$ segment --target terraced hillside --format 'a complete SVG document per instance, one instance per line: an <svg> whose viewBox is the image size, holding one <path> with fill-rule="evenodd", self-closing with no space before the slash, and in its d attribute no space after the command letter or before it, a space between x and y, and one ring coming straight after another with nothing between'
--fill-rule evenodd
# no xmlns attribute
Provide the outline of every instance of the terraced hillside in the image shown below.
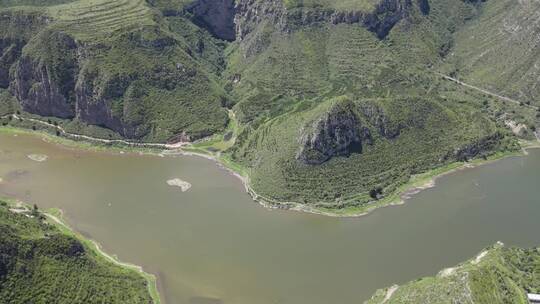
<svg viewBox="0 0 540 304"><path fill-rule="evenodd" d="M478 16L456 35L455 46L447 60L446 73L452 74L468 82L517 99L525 103L540 105L540 90L539 86L540 72L540 2L528 0L521 1L499 0L497 1L488 1L483 4Z"/></svg>
<svg viewBox="0 0 540 304"><path fill-rule="evenodd" d="M471 304L488 303L498 304L507 303L516 303L528 304L527 293L540 293L540 251L537 247L532 249L506 248L500 243L490 248L484 250L475 258L455 267L441 271L436 277L423 278L401 286L395 286L382 290L377 291L372 298L365 304L428 303L432 304L453 303Z"/></svg>
<svg viewBox="0 0 540 304"><path fill-rule="evenodd" d="M55 22L55 26L66 31L79 40L99 40L108 37L117 32L127 31L148 26L156 26L151 8L147 6L145 0L120 0L116 1L100 0L88 0L86 1L80 1L49 7L47 14L51 16Z"/></svg>

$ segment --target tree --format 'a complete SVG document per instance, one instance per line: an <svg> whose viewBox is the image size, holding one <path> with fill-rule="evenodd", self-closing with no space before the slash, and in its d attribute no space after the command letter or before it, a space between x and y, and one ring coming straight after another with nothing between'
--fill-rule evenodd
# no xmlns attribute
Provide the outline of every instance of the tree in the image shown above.
<svg viewBox="0 0 540 304"><path fill-rule="evenodd" d="M378 199L381 194L382 196L383 191L382 187L378 187L373 189L369 192L370 197L374 199Z"/></svg>

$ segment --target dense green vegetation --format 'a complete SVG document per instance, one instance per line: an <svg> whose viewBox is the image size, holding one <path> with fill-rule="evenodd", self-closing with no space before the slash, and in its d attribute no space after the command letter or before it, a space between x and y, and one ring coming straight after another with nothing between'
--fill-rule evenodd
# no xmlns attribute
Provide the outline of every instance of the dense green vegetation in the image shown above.
<svg viewBox="0 0 540 304"><path fill-rule="evenodd" d="M0 201L0 303L48 303L153 303L148 290L148 282L140 275L133 270L114 265L100 256L88 246L70 234L63 232L55 226L47 222L42 214L36 210L22 214L10 211L7 203Z"/></svg>
<svg viewBox="0 0 540 304"><path fill-rule="evenodd" d="M162 142L175 139L183 134L182 138L200 138L222 130L227 123L227 112L223 107L227 102L226 95L217 83L214 74L224 63L219 58L218 49L223 49L223 44L209 37L209 33L183 25L187 19L169 20L143 0L108 1L104 0L84 0L61 4L45 1L50 6L33 8L25 7L4 8L3 13L12 15L2 19L1 48L5 66L0 74L10 74L4 82L0 76L0 88L9 88L21 102L25 110L37 114L79 120L85 123L107 127L126 137ZM46 76L52 83L45 82L38 71L46 68ZM11 1L0 6L13 6L15 2ZM16 2L23 5L27 2Z"/></svg>
<svg viewBox="0 0 540 304"><path fill-rule="evenodd" d="M519 150L514 132L527 139L532 139L540 114L526 103L534 104L537 96L535 80L537 54L534 41L528 42L536 29L535 25L526 26L526 20L536 17L535 4L500 0L486 1L440 0L248 1L230 1L180 0L118 0L41 1L11 0L0 2L2 14L0 37L0 114L20 110L23 116L39 115L60 124L69 132L84 133L103 138L121 138L157 142L205 139L196 142L191 149L217 155L229 165L249 175L252 190L268 203L295 202L321 209L362 210L394 196L397 189L415 175L475 158L485 158ZM520 106L443 79L439 72L465 79L469 82L523 101ZM27 122L5 118L0 123L24 127L34 127ZM219 35L231 30L233 19L236 39ZM509 125L520 126L520 131L510 130ZM511 30L525 26L525 31Z"/></svg>
<svg viewBox="0 0 540 304"><path fill-rule="evenodd" d="M428 303L433 304L454 303L470 304L483 303L503 303L528 304L527 293L540 293L540 249L536 248L531 249L507 248L500 244L498 244L480 253L476 258L451 269L444 270L435 277L424 278L401 286L377 291L373 297L366 304Z"/></svg>
<svg viewBox="0 0 540 304"><path fill-rule="evenodd" d="M478 14L478 5L461 1L430 1L430 13L424 16L417 7L412 9L409 19L397 24L386 38L381 40L367 29L355 24L332 24L319 22L285 33L267 23L261 23L260 27L242 41L231 46L227 73L236 81L231 84L234 99L238 101L234 108L243 127L236 144L231 150L232 159L251 169L251 180L254 190L268 201L290 201L310 204L317 207L356 208L374 200L368 193L382 187L383 196L390 194L413 175L459 160L476 157L486 157L497 151L510 151L517 148L503 122L503 116L516 117L520 109L501 109L509 106L443 80L434 73L444 62L447 50L454 43L453 32ZM294 159L301 148L299 142L313 120L324 115L335 96L344 96L353 101L352 111L359 113L361 125L368 128L371 139L364 142L362 152L334 158L319 165L305 164ZM534 113L525 111L525 115L516 119L535 125Z"/></svg>

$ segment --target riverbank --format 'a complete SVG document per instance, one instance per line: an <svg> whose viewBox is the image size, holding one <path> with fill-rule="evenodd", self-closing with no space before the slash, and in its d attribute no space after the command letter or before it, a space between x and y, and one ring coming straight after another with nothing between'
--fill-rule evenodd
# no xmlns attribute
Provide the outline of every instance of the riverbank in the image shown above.
<svg viewBox="0 0 540 304"><path fill-rule="evenodd" d="M40 210L40 213L44 215L47 222L55 226L64 234L75 237L78 240L97 257L115 265L131 271L135 271L147 281L148 292L154 304L161 304L161 301L157 286L157 280L155 276L144 271L140 266L128 263L121 262L116 258L103 251L99 243L93 240L86 238L69 226L62 218L63 212L59 209L51 209L44 211ZM12 212L21 213L30 213L32 208L20 201L7 198L1 198L1 200L7 202L10 206Z"/></svg>
<svg viewBox="0 0 540 304"><path fill-rule="evenodd" d="M279 202L259 195L249 186L249 176L243 177L242 179L247 190L254 200L264 207L271 209L284 209L294 211L310 213L324 216L350 218L365 216L380 208L403 205L408 199L422 191L436 186L436 181L443 176L467 169L473 168L494 162L508 157L523 156L528 154L527 150L530 149L540 148L540 142L525 141L521 141L522 149L518 151L506 152L499 152L485 159L477 159L467 162L455 162L411 177L408 182L398 187L395 191L381 199L361 206L353 206L340 209L334 208L317 208L305 204L294 202Z"/></svg>
<svg viewBox="0 0 540 304"><path fill-rule="evenodd" d="M380 208L401 205L408 199L423 190L434 187L438 178L454 172L487 164L507 157L527 155L527 149L540 148L540 141L520 141L521 151L499 152L485 159L477 159L467 162L454 162L418 175L411 176L408 182L400 186L390 194L379 200L359 206L352 206L339 209L318 207L296 202L282 202L260 195L251 187L249 170L229 159L226 155L222 155L221 151L212 152L199 147L195 144L184 144L180 147L170 147L166 149L158 149L154 147L134 146L124 146L120 144L97 144L82 140L74 140L53 135L45 131L34 131L12 127L2 126L0 131L15 134L40 135L48 142L79 149L108 152L113 151L119 153L134 153L159 156L195 156L204 158L214 162L237 178L241 180L247 193L251 196L253 200L263 207L272 210L286 210L333 217L359 217L367 215Z"/></svg>

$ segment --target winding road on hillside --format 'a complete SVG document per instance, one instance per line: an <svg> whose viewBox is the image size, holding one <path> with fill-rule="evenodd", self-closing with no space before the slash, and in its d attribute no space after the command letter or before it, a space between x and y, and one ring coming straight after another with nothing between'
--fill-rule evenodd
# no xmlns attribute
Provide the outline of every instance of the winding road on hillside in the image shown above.
<svg viewBox="0 0 540 304"><path fill-rule="evenodd" d="M516 104L521 105L537 110L539 109L539 107L532 105L527 104L523 102L517 100L491 92L485 89L472 85L466 83L450 76L440 73L436 72L436 74L442 77L447 80L451 81L458 84L494 97L501 99L501 100Z"/></svg>

